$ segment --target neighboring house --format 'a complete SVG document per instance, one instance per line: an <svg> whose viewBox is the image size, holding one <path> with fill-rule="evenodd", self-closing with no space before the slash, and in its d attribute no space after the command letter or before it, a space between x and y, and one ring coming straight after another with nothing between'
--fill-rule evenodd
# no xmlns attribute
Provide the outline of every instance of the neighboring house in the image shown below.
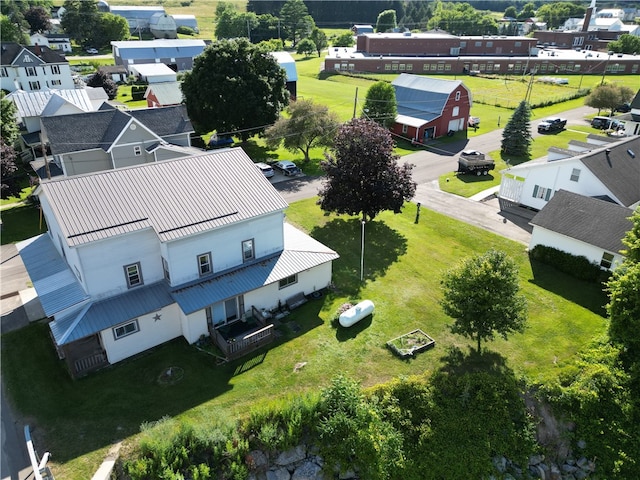
<svg viewBox="0 0 640 480"><path fill-rule="evenodd" d="M149 108L153 108L177 105L181 104L183 100L183 96L179 82L166 82L162 83L154 83L149 85L145 93L144 97L147 101L147 105Z"/></svg>
<svg viewBox="0 0 640 480"><path fill-rule="evenodd" d="M133 65L157 63L162 63L170 67L173 71L178 72L192 69L194 58L202 53L206 46L205 41L196 39L183 40L181 39L155 39L157 40L139 41L111 41L115 65L125 65L128 69Z"/></svg>
<svg viewBox="0 0 640 480"><path fill-rule="evenodd" d="M607 201L581 195L560 189L548 203L530 222L533 227L529 248L532 249L537 245L549 246L576 256L584 256L591 262L599 265L603 269L612 270L624 260L620 252L625 248L622 241L626 233L634 226L630 220L633 210Z"/></svg>
<svg viewBox="0 0 640 480"><path fill-rule="evenodd" d="M541 210L553 197L555 193L561 189L585 196L601 198L625 207L633 209L640 205L640 137L627 137L615 143L595 145L591 152L575 152L575 156L553 161L527 162L502 171L502 177L498 196L503 207L510 205L521 205L534 210Z"/></svg>
<svg viewBox="0 0 640 480"><path fill-rule="evenodd" d="M35 46L35 45L46 46L58 52L72 52L70 37L68 35L58 34L49 34L35 33L30 36L30 45Z"/></svg>
<svg viewBox="0 0 640 480"><path fill-rule="evenodd" d="M163 63L152 63L150 64L138 64L129 66L129 73L137 78L137 79L150 84L154 83L173 82L177 82L177 76L176 72Z"/></svg>
<svg viewBox="0 0 640 480"><path fill-rule="evenodd" d="M286 72L286 88L290 94L290 98L294 101L297 97L297 85L298 77L296 63L290 53L282 51L271 52L271 54L276 59L278 63Z"/></svg>
<svg viewBox="0 0 640 480"><path fill-rule="evenodd" d="M110 65L108 66L101 66L98 70L106 75L110 78L117 83L123 83L127 81L129 74L127 68L123 65Z"/></svg>
<svg viewBox="0 0 640 480"><path fill-rule="evenodd" d="M467 87L460 81L440 79L407 74L402 74L391 83L395 89L398 113L395 123L391 129L393 134L421 143L429 139L441 137L451 132L465 130L472 102L471 93Z"/></svg>
<svg viewBox="0 0 640 480"><path fill-rule="evenodd" d="M95 112L42 118L42 142L50 146L53 161L62 171L64 176L71 176L161 161L193 154L194 150L190 148L190 136L194 131L184 105L170 107L124 111L111 107Z"/></svg>
<svg viewBox="0 0 640 480"><path fill-rule="evenodd" d="M16 106L16 119L18 123L22 123L27 133L40 132L40 117L45 116L66 115L96 111L108 98L103 88L87 87L83 89L54 89L35 92L27 92L20 90L10 93L6 98L12 101Z"/></svg>
<svg viewBox="0 0 640 480"><path fill-rule="evenodd" d="M627 136L636 135L640 135L640 88L630 104L631 108L630 112L616 116L616 118L625 122L625 133Z"/></svg>
<svg viewBox="0 0 640 480"><path fill-rule="evenodd" d="M275 338L268 312L292 299L318 292L331 284L332 261L339 257L335 252L284 221L287 204L242 149L236 148L195 156L88 175L41 182L36 191L49 231L17 245L47 317L52 337L60 357L64 358L73 377L106 365L113 364L180 336L191 344L210 334L227 359L236 358Z"/></svg>
<svg viewBox="0 0 640 480"><path fill-rule="evenodd" d="M351 30L354 34L355 35L360 35L368 33L374 33L374 29L372 25L368 24L355 24L351 29Z"/></svg>
<svg viewBox="0 0 640 480"><path fill-rule="evenodd" d="M0 88L6 91L11 92L18 90L28 91L26 92L45 90L50 88L63 89L74 89L74 83L71 70L68 62L64 57L45 46L23 46L13 42L3 42L0 48L1 55L0 76Z"/></svg>

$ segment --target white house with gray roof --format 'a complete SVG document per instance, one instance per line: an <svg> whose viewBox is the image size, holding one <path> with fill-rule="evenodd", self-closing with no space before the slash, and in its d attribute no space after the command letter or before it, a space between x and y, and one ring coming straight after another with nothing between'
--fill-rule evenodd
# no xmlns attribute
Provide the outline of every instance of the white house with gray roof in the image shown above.
<svg viewBox="0 0 640 480"><path fill-rule="evenodd" d="M169 107L124 111L108 106L95 112L41 118L42 142L50 146L53 161L65 176L71 176L178 158L195 153L190 144L190 136L194 131L183 104Z"/></svg>
<svg viewBox="0 0 640 480"><path fill-rule="evenodd" d="M27 92L44 90L52 88L63 89L71 89L75 87L69 63L63 56L45 46L25 46L12 42L3 42L0 46L0 88L6 91L11 92L18 90L22 90Z"/></svg>
<svg viewBox="0 0 640 480"><path fill-rule="evenodd" d="M634 136L609 144L594 144L590 151L573 152L574 156L552 161L544 161L528 162L502 170L502 177L498 195L502 204L512 204L524 206L534 210L542 210L558 190L564 190L585 196L605 199L625 207L635 209L640 203L640 137ZM572 153L567 149L566 154Z"/></svg>
<svg viewBox="0 0 640 480"><path fill-rule="evenodd" d="M36 191L49 232L20 243L18 248L48 318L52 337L61 358L65 359L74 377L108 364L113 364L180 336L190 343L211 335L226 359L233 359L272 340L275 333L267 312L290 300L328 287L337 253L285 222L285 201L240 147L206 154L90 174L42 181Z"/></svg>

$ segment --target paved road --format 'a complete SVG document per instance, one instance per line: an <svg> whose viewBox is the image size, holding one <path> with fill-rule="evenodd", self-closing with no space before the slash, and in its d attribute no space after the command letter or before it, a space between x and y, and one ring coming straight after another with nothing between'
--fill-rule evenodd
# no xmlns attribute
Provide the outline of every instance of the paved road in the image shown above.
<svg viewBox="0 0 640 480"><path fill-rule="evenodd" d="M511 214L501 212L497 200L489 195L484 201L474 201L439 191L437 181L440 176L457 169L457 159L459 152L465 149L473 149L485 152L499 150L501 144L503 129L497 129L485 134L476 136L463 141L442 145L427 146L424 150L402 157L401 161L414 164L413 177L418 186L413 201L420 202L424 208L428 208L526 244L529 244L531 228L527 219ZM274 184L287 201L292 202L316 196L323 180L317 178L309 179L302 177ZM568 129L573 125L585 125L585 116L595 111L589 107L581 107L561 113L561 117L568 119ZM537 137L537 120L531 123L533 137Z"/></svg>

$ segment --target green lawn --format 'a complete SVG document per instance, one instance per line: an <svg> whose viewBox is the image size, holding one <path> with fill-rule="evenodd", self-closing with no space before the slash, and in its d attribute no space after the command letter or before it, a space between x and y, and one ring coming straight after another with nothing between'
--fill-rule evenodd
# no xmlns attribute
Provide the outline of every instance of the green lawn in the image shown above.
<svg viewBox="0 0 640 480"><path fill-rule="evenodd" d="M447 331L449 320L439 309L440 279L446 269L465 256L495 248L506 251L520 266L521 286L529 301L530 326L525 333L487 345L508 359L510 368L538 383L555 377L558 371L589 339L605 331L606 323L601 315L605 297L597 286L580 282L542 265L531 265L522 245L427 210L422 210L419 224L414 224L416 206L408 203L401 215L385 213L365 227L364 283L360 283L360 221L353 217L323 215L313 199L294 203L287 212L287 218L342 255L334 264L335 291L294 311L280 329L282 337L268 349L228 365L216 366L214 359L179 340L80 380L71 380L56 355L45 326L40 324L2 336L2 375L19 411L33 425L38 447L52 452L54 475L69 480L87 480L98 467L110 442L119 439L133 439L141 423L168 415L203 423L212 418L243 416L258 402L317 389L338 372L343 372L370 386L401 375L421 374L438 368L449 346L467 347L471 343ZM436 348L407 361L400 360L384 347L386 341L419 327L437 341ZM377 305L373 318L348 329L336 329L331 323L338 306L347 301L354 302L367 298ZM157 377L170 365L184 368L184 379L175 386L158 385ZM302 371L293 373L295 363L308 362Z"/></svg>

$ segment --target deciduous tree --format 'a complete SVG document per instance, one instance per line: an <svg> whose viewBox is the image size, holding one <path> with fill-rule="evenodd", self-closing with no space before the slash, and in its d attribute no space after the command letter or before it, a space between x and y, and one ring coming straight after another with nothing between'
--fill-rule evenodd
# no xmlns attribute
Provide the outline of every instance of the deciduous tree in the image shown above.
<svg viewBox="0 0 640 480"><path fill-rule="evenodd" d="M45 31L51 28L50 18L50 14L44 7L40 6L34 6L27 10L24 15L25 19L30 25L30 30L32 33Z"/></svg>
<svg viewBox="0 0 640 480"><path fill-rule="evenodd" d="M341 214L360 215L365 221L374 219L381 211L390 210L399 214L404 203L414 197L416 185L411 176L413 165L405 164L399 165L397 161L398 157L393 154L393 142L390 132L371 120L361 119L353 119L339 129L334 141L333 155L326 153L326 159L321 165L326 175L326 179L319 193L319 203L322 210Z"/></svg>
<svg viewBox="0 0 640 480"><path fill-rule="evenodd" d="M18 194L20 190L18 183L15 179L14 176L18 169L16 162L16 153L12 146L5 143L4 138L0 138L0 177L1 181L0 188L2 198Z"/></svg>
<svg viewBox="0 0 640 480"><path fill-rule="evenodd" d="M585 14L586 8L578 4L567 2L552 2L542 5L536 12L536 17L541 21L546 23L549 30L557 28L563 25L565 21L571 18L580 18Z"/></svg>
<svg viewBox="0 0 640 480"><path fill-rule="evenodd" d="M232 133L241 137L243 141L274 123L282 110L288 104L289 95L286 89L286 75L284 70L267 50L259 46L253 45L246 39L220 40L207 47L203 53L195 58L193 69L184 75L182 89L190 118L199 133L206 133L215 130L221 134Z"/></svg>
<svg viewBox="0 0 640 480"><path fill-rule="evenodd" d="M104 72L98 71L90 77L87 82L87 86L94 87L101 87L104 89L110 100L116 98L117 94L118 87L116 83Z"/></svg>
<svg viewBox="0 0 640 480"><path fill-rule="evenodd" d="M27 36L22 30L19 24L12 22L8 16L4 15L0 15L0 40L3 42L14 42L22 44L27 44Z"/></svg>
<svg viewBox="0 0 640 480"><path fill-rule="evenodd" d="M344 32L346 33L341 34L334 39L332 43L333 46L338 47L350 47L354 45L353 33L349 32Z"/></svg>
<svg viewBox="0 0 640 480"><path fill-rule="evenodd" d="M608 49L616 53L631 54L635 54L640 52L640 37L634 35L626 34L622 34L617 40L609 42L607 45Z"/></svg>
<svg viewBox="0 0 640 480"><path fill-rule="evenodd" d="M65 0L63 5L65 12L61 19L61 24L65 31L77 42L84 47L91 46L97 26L99 14L97 7L97 3L92 1L72 0Z"/></svg>
<svg viewBox="0 0 640 480"><path fill-rule="evenodd" d="M524 331L527 320L527 306L525 297L519 293L517 265L503 252L492 249L482 255L477 255L469 258L447 272L442 280L443 298L440 303L445 314L453 318L454 322L450 327L452 332L476 340L478 353L481 351L481 341L493 340L497 333L505 339L512 333Z"/></svg>
<svg viewBox="0 0 640 480"><path fill-rule="evenodd" d="M314 27L309 37L315 44L316 50L319 58L321 53L328 45L327 37L325 33L321 29Z"/></svg>
<svg viewBox="0 0 640 480"><path fill-rule="evenodd" d="M15 104L5 96L4 92L0 92L0 136L4 141L6 145L13 146L18 138L19 131L16 120L16 112L17 110Z"/></svg>
<svg viewBox="0 0 640 480"><path fill-rule="evenodd" d="M498 25L495 19L489 13L476 11L472 6L467 3L457 4L451 3L437 2L433 17L428 21L428 29L439 29L455 35L475 35L496 34L498 31Z"/></svg>
<svg viewBox="0 0 640 480"><path fill-rule="evenodd" d="M530 132L530 126L531 110L529 105L526 101L522 101L516 109L503 130L502 147L502 152L507 155L511 155L526 159L530 159L531 153L531 146L532 138Z"/></svg>
<svg viewBox="0 0 640 480"><path fill-rule="evenodd" d="M389 10L385 10L380 13L377 18L376 28L376 32L381 33L390 32L397 28L396 10Z"/></svg>
<svg viewBox="0 0 640 480"><path fill-rule="evenodd" d="M267 129L265 133L267 144L270 149L276 149L282 142L287 150L293 152L299 151L304 154L305 162L309 160L309 150L314 147L324 146L329 148L332 144L337 130L340 124L336 115L329 111L327 106L316 104L311 100L301 99L290 104L288 108L288 116L281 116L273 126Z"/></svg>
<svg viewBox="0 0 640 480"><path fill-rule="evenodd" d="M361 116L374 121L385 128L389 128L394 122L397 115L397 104L394 87L390 83L383 81L378 81L368 89Z"/></svg>
<svg viewBox="0 0 640 480"><path fill-rule="evenodd" d="M303 38L298 44L296 52L298 54L302 54L308 57L312 55L316 52L316 46L314 42L309 38Z"/></svg>
<svg viewBox="0 0 640 480"><path fill-rule="evenodd" d="M104 47L110 44L111 41L118 41L127 39L130 33L127 20L121 16L108 13L100 13L96 21L96 28L93 33L91 44L96 47Z"/></svg>
<svg viewBox="0 0 640 480"><path fill-rule="evenodd" d="M616 108L620 105L630 101L633 97L635 93L632 89L623 85L605 83L596 87L585 99L585 105L602 110L608 110L612 116Z"/></svg>

